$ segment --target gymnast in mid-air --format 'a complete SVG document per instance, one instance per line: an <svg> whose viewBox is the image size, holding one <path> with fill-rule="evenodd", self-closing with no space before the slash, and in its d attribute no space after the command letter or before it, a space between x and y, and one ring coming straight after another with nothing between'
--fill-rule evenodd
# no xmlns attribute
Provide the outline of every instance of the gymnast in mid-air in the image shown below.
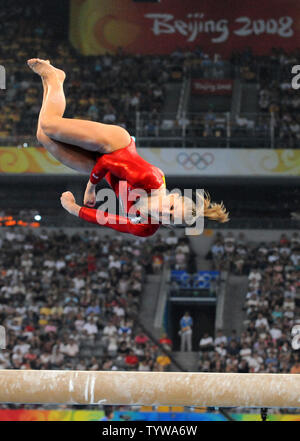
<svg viewBox="0 0 300 441"><path fill-rule="evenodd" d="M43 86L43 101L38 120L37 139L58 161L71 168L90 175L84 195L84 206L78 205L72 193L68 191L61 194L61 204L68 212L89 222L96 223L112 228L118 231L144 237L153 235L161 225L180 217L188 224L190 218L194 222L197 211L197 204L189 198L173 193L167 193L163 171L147 162L137 153L134 140L125 129L119 126L84 120L64 118L66 103L63 86L66 75L63 71L52 66L49 61L35 58L28 60L28 66L41 77ZM93 208L96 203L96 185L102 178L106 180L116 194L118 198L122 199L126 207L125 216L106 212ZM206 193L202 199L202 206L206 217L221 222L226 222L229 216L223 204L212 203ZM134 202L129 200L128 196L129 192L140 189L144 190L138 200ZM134 220L127 215L134 204L137 204L138 215ZM155 202L156 223L151 222L152 206ZM120 181L126 181L126 192L120 193Z"/></svg>

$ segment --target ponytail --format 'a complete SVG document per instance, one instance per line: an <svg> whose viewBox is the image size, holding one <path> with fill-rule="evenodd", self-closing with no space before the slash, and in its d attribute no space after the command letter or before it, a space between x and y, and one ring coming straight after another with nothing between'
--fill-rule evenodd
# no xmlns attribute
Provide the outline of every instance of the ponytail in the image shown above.
<svg viewBox="0 0 300 441"><path fill-rule="evenodd" d="M202 208L203 198L204 200L204 216L212 220L219 221L217 222L224 223L229 221L229 214L224 206L223 202L219 203L221 204L211 202L211 199L209 193L205 192L204 195L204 199L203 197L198 191L197 194L197 205L200 204ZM195 217L196 213L196 208L193 214Z"/></svg>

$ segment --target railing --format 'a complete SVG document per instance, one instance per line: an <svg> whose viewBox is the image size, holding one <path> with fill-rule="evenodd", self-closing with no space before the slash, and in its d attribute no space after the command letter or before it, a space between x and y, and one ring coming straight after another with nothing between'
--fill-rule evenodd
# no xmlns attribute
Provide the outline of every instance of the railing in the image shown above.
<svg viewBox="0 0 300 441"><path fill-rule="evenodd" d="M132 136L135 136L138 147L172 147L227 148L274 148L278 147L277 139L278 123L274 115L269 113L259 113L245 114L235 117L229 112L221 112L189 113L183 112L179 114L177 113L151 113L137 111L131 118L131 127L129 130ZM34 136L24 135L17 136L2 136L0 139L0 145L5 146L16 146L21 147L36 146L40 145Z"/></svg>
<svg viewBox="0 0 300 441"><path fill-rule="evenodd" d="M190 73L193 77L211 79L217 79L232 78L239 77L239 69L228 61L223 60L215 61L215 62L209 59L205 60L196 59L186 63L185 68L185 73Z"/></svg>
<svg viewBox="0 0 300 441"><path fill-rule="evenodd" d="M209 59L205 60L198 58L186 60L184 69L185 75L190 75L196 78L217 79L239 79L243 82L255 81L256 83L265 82L267 77L276 82L289 79L291 76L291 70L293 65L297 64L295 60L290 60L289 62L281 64L279 61L275 62L271 57L255 57L255 61L251 58L247 61L240 60L235 64L225 60L214 61Z"/></svg>
<svg viewBox="0 0 300 441"><path fill-rule="evenodd" d="M210 147L253 148L272 148L276 147L276 122L274 116L268 113L244 114L240 117L235 117L229 112L209 112L203 113L182 113L179 119L175 113L169 114L158 114L152 115L145 112L138 112L136 120L137 126L136 130L138 146L167 147L201 147L206 148Z"/></svg>

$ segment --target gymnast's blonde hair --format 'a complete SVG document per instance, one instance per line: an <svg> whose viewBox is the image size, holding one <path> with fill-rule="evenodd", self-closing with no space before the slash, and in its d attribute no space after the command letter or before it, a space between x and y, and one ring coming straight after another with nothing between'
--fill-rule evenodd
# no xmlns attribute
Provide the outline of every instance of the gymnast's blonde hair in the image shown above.
<svg viewBox="0 0 300 441"><path fill-rule="evenodd" d="M223 202L217 203L211 202L210 196L208 192L200 193L198 190L196 193L196 203L187 197L183 197L184 210L185 214L185 219L187 223L191 223L195 221L197 214L204 211L204 217L217 221L221 223L229 222L229 214L224 206Z"/></svg>

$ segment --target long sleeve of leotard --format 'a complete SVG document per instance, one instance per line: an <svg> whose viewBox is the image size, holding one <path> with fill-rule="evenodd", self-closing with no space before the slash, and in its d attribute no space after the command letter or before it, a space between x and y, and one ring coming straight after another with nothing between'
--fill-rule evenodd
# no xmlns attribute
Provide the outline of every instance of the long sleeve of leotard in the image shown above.
<svg viewBox="0 0 300 441"><path fill-rule="evenodd" d="M153 224L149 223L147 224L139 223L137 224L131 223L129 218L123 216L111 214L98 209L82 207L79 212L79 217L91 223L98 224L106 227L111 228L120 232L127 233L137 236L145 237L153 235L157 231L160 226L159 224Z"/></svg>
<svg viewBox="0 0 300 441"><path fill-rule="evenodd" d="M105 159L104 155L103 155L99 157L96 164L93 169L90 175L90 182L95 185L96 184L100 182L105 176L108 171L106 166L105 165Z"/></svg>

